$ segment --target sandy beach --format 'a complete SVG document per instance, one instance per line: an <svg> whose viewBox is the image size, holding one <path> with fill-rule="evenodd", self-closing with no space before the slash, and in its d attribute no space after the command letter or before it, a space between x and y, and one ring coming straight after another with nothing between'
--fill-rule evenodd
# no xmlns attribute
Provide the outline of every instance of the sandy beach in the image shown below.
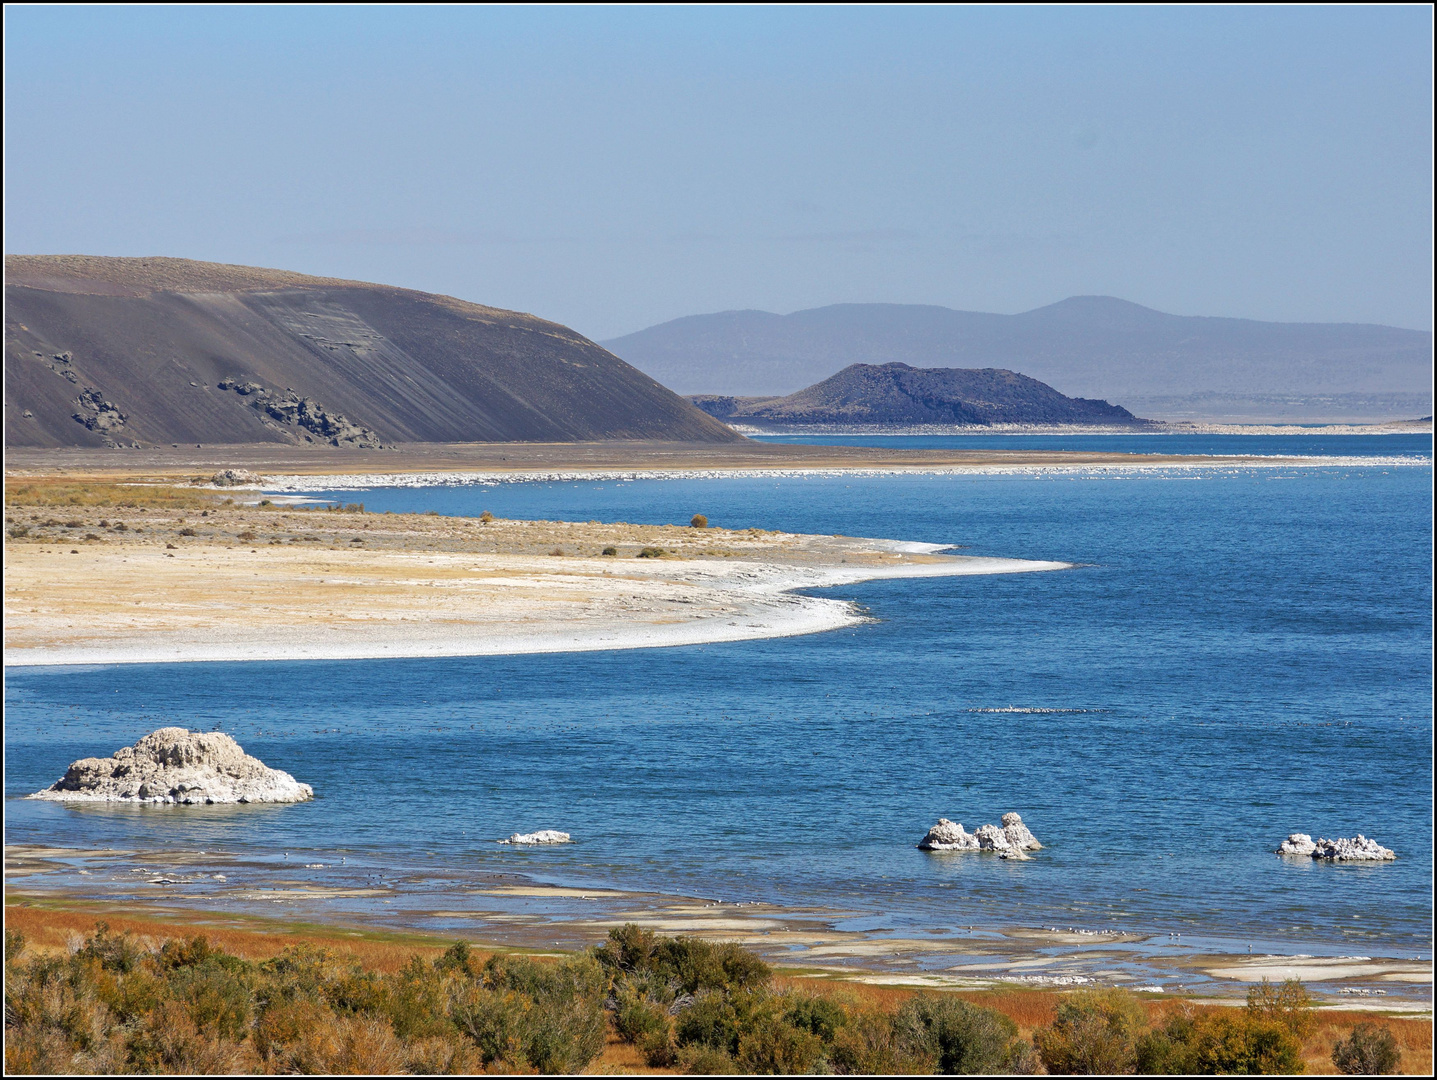
<svg viewBox="0 0 1437 1080"><path fill-rule="evenodd" d="M1064 569L1064 563L942 555L929 545L883 540L670 526L465 519L219 504L222 492L211 492L209 510L95 508L55 516L51 509L6 509L26 535L12 537L6 548L5 661L11 665L458 656L657 647L807 634L855 624L866 617L848 602L794 593L876 578L1016 573Z"/></svg>

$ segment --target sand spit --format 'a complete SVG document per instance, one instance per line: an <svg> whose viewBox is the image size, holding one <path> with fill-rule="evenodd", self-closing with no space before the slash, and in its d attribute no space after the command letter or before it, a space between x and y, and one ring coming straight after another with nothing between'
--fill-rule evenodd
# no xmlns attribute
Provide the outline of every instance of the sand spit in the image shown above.
<svg viewBox="0 0 1437 1080"><path fill-rule="evenodd" d="M638 648L748 640L811 633L857 624L868 618L849 602L795 593L878 578L1019 573L1067 568L1062 562L940 555L941 545L718 528L470 519L217 505L206 511L88 509L68 523L49 518L50 510L7 507L9 517L34 524L6 546L5 661L17 665L460 656Z"/></svg>

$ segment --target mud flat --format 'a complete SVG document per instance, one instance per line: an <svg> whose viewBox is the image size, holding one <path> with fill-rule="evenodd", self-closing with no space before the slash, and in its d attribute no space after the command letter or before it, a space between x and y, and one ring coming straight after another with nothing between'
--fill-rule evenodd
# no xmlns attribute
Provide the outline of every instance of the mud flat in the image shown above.
<svg viewBox="0 0 1437 1080"><path fill-rule="evenodd" d="M1063 990L1108 985L1217 1002L1241 1004L1248 987L1262 978L1300 977L1323 1007L1424 1014L1431 1011L1432 962L1426 958L1232 954L1170 941L1169 936L1115 928L1092 929L950 924L936 913L933 927L850 928L851 911L552 883L532 874L440 866L404 867L378 863L353 852L347 862L330 856L300 866L276 853L72 850L14 846L7 848L7 906L167 920L190 929L198 918L229 926L258 921L274 926L434 938L461 937L482 946L550 951L578 950L601 941L612 927L633 921L663 933L741 942L795 974L878 985L977 990L1012 988Z"/></svg>
<svg viewBox="0 0 1437 1080"><path fill-rule="evenodd" d="M866 618L850 603L794 593L877 578L1020 573L1063 569L1066 563L943 555L932 545L844 537L670 526L465 519L221 504L217 491L207 509L6 506L12 529L5 564L5 662L14 665L459 656L643 648L809 634L858 623Z"/></svg>

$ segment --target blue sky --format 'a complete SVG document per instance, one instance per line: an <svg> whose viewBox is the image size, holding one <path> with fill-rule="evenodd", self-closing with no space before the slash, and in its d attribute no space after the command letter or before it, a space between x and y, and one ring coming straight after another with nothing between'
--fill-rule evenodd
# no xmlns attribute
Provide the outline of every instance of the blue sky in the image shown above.
<svg viewBox="0 0 1437 1080"><path fill-rule="evenodd" d="M6 251L180 256L382 281L534 312L603 339L682 315L741 307L784 312L838 302L886 301L1016 313L1076 294L1111 294L1171 312L1299 321L1355 321L1432 328L1432 22L1429 8L172 8L10 7L6 9Z"/></svg>

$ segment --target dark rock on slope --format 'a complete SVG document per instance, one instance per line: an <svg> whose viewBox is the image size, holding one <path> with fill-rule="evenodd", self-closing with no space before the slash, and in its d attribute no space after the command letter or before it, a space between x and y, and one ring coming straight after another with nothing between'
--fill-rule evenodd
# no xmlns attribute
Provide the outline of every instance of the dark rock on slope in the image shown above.
<svg viewBox="0 0 1437 1080"><path fill-rule="evenodd" d="M775 398L745 398L702 394L690 398L698 407L725 421L759 427L874 425L980 425L1007 424L1140 425L1148 423L1105 401L1067 397L1036 379L1003 369L918 369L902 363L879 365L854 364L824 381L793 394Z"/></svg>
<svg viewBox="0 0 1437 1080"><path fill-rule="evenodd" d="M844 304L780 315L759 311L735 311L682 318L603 343L616 354L681 393L776 395L794 392L854 364L908 363L917 367L1002 368L1021 371L1068 394L1107 398L1144 414L1176 418L1250 415L1368 419L1407 417L1432 411L1432 336L1429 332L1360 324L1303 324L1171 315L1111 297L1086 296L1015 315L958 311L932 305Z"/></svg>
<svg viewBox="0 0 1437 1080"><path fill-rule="evenodd" d="M564 326L527 315L405 289L262 269L163 258L129 259L80 256L6 256L5 445L38 447L279 442L373 448L399 442L563 441L622 439L723 442L740 436L596 344Z"/></svg>

